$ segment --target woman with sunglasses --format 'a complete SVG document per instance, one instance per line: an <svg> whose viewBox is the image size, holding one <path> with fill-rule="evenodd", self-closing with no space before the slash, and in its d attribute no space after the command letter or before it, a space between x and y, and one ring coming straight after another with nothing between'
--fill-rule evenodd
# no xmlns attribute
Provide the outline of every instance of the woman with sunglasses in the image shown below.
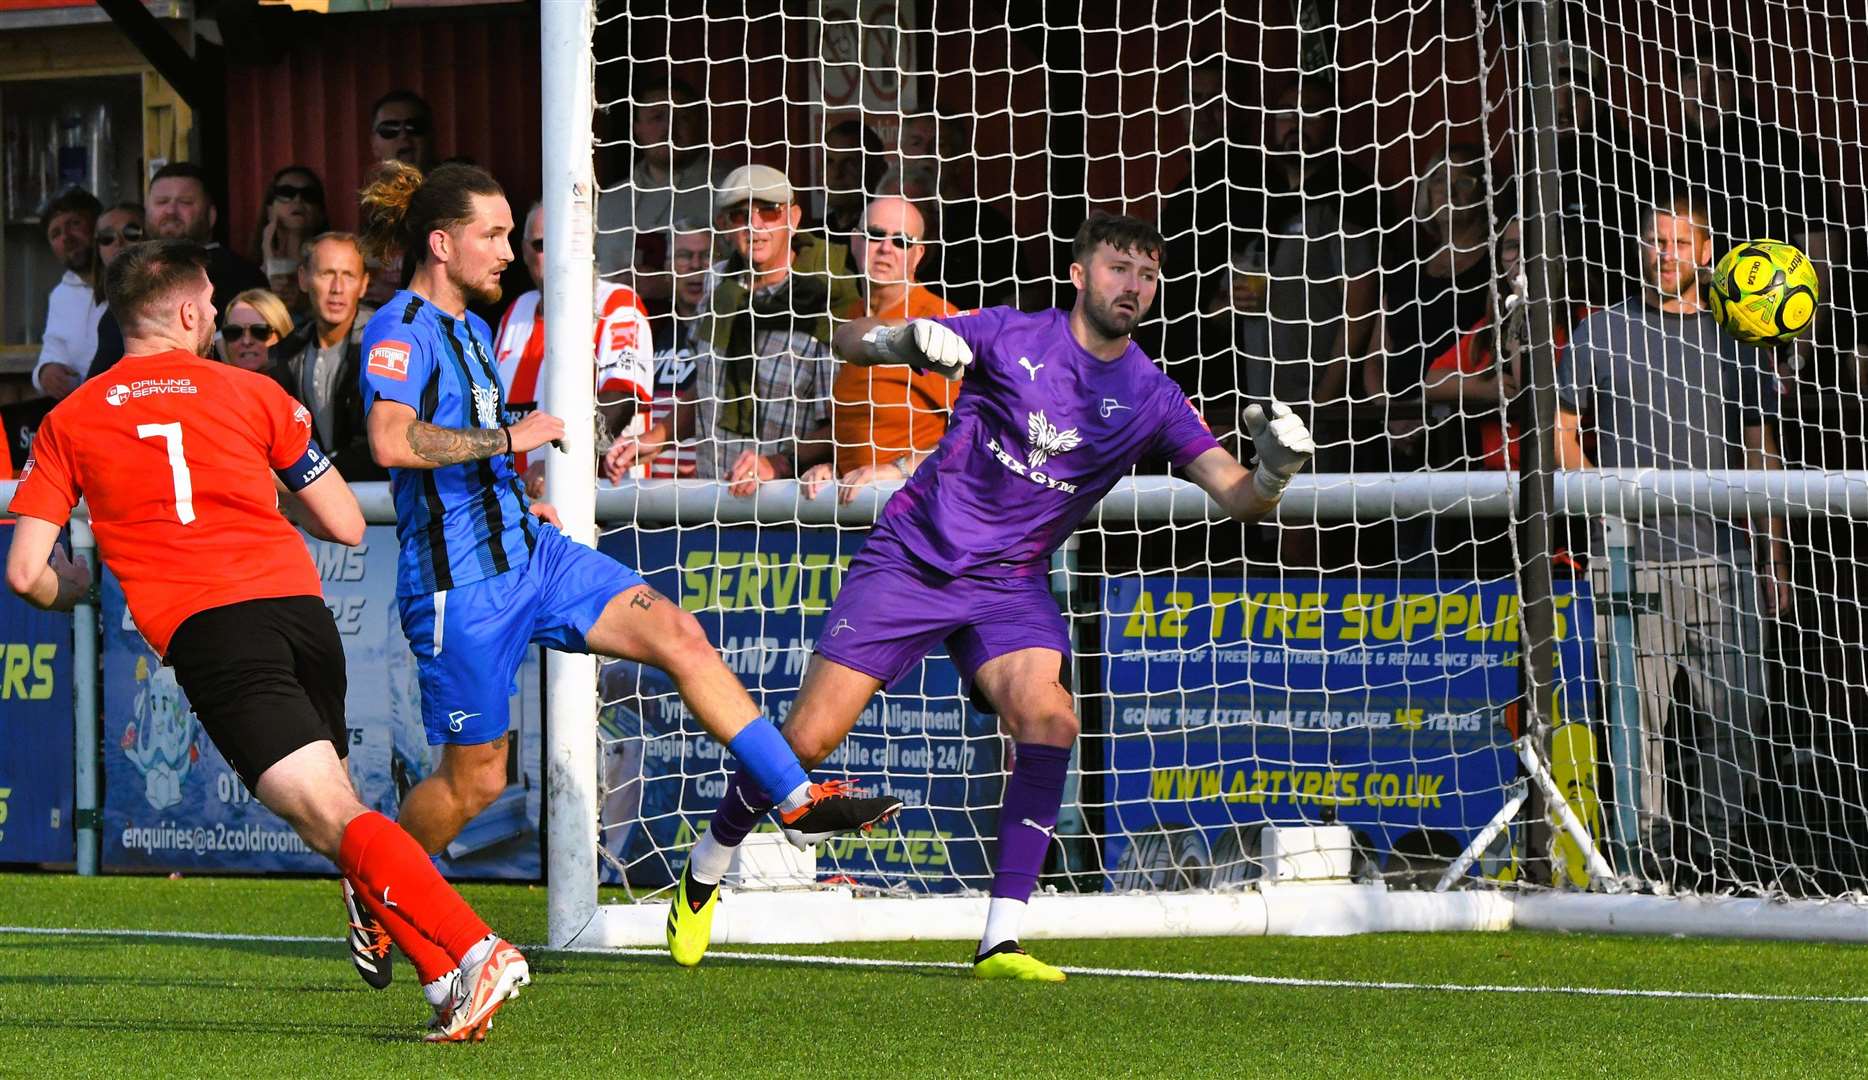
<svg viewBox="0 0 1868 1080"><path fill-rule="evenodd" d="M255 252L267 277L271 290L295 313L302 305L303 295L296 278L303 244L327 229L324 189L321 180L308 167L292 165L278 171L270 183L256 222Z"/></svg>
<svg viewBox="0 0 1868 1080"><path fill-rule="evenodd" d="M224 362L247 370L271 374L274 365L270 348L291 331L292 324L289 312L280 297L265 289L250 289L236 295L226 314L216 341L217 357Z"/></svg>

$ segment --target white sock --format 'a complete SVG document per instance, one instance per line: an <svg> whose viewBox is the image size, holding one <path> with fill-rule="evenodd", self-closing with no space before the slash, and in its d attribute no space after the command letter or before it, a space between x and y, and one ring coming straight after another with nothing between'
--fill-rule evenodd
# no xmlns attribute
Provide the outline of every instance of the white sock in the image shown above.
<svg viewBox="0 0 1868 1080"><path fill-rule="evenodd" d="M498 939L495 934L488 934L470 948L467 954L461 958L460 965L462 969L478 965L488 957Z"/></svg>
<svg viewBox="0 0 1868 1080"><path fill-rule="evenodd" d="M978 951L982 955L1004 942L1017 941L1028 902L994 896L990 901L985 930Z"/></svg>
<svg viewBox="0 0 1868 1080"><path fill-rule="evenodd" d="M453 983L460 973L457 969L423 985L423 993L431 1005L437 1007L447 1006L452 1000Z"/></svg>
<svg viewBox="0 0 1868 1080"><path fill-rule="evenodd" d="M806 782L800 784L778 804L780 810L786 812L796 809L805 805L810 801L809 794L810 784Z"/></svg>
<svg viewBox="0 0 1868 1080"><path fill-rule="evenodd" d="M731 866L737 847L730 847L718 841L710 829L696 841L687 865L687 872L697 883L705 885L717 885Z"/></svg>

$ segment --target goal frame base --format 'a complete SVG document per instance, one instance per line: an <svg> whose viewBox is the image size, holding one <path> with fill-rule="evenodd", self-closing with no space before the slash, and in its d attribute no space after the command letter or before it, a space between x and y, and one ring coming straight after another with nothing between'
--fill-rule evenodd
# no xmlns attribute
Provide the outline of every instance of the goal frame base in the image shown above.
<svg viewBox="0 0 1868 1080"><path fill-rule="evenodd" d="M1021 936L1026 939L1297 935L1328 936L1373 932L1505 929L1510 920L1510 898L1501 893L1476 891L1451 894L1394 892L1374 885L1284 885L1224 894L1045 894L1032 897ZM713 938L715 945L829 944L837 941L976 940L984 925L988 902L986 896L880 897L859 895L847 888L775 892L727 891L716 909ZM667 903L601 904L569 947L637 947L664 943Z"/></svg>
<svg viewBox="0 0 1868 1080"><path fill-rule="evenodd" d="M1241 892L1176 894L1046 894L1032 897L1021 936L1027 940L1215 936L1342 936L1367 933L1533 930L1868 943L1868 906L1845 901L1778 900L1738 897L1674 897L1473 890L1443 893L1391 890L1381 885L1315 884L1269 886ZM849 942L977 939L985 921L987 897L874 897L839 888L792 891L726 891L715 913L714 945L810 945ZM575 937L553 944L571 949L638 948L664 944L667 903L598 904Z"/></svg>

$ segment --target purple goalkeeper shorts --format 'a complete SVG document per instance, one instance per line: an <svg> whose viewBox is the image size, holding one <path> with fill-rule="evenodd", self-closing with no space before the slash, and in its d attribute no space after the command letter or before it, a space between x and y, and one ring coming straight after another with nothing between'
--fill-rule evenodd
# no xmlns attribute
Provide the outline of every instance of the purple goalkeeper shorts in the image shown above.
<svg viewBox="0 0 1868 1080"><path fill-rule="evenodd" d="M991 659L1023 649L1048 648L1068 657L1072 649L1067 624L1050 592L1047 575L997 578L953 576L928 566L887 538L873 535L846 572L838 595L825 618L815 651L831 661L874 677L889 687L909 673L942 640L971 694L976 673Z"/></svg>

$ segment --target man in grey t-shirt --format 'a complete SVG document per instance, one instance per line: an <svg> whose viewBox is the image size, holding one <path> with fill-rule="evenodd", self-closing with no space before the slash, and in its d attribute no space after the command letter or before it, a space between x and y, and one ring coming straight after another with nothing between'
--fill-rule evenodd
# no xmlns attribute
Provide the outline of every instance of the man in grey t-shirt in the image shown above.
<svg viewBox="0 0 1868 1080"><path fill-rule="evenodd" d="M1726 886L1757 776L1754 740L1765 702L1759 662L1759 603L1777 611L1788 599L1782 520L1737 521L1706 508L1665 514L1632 513L1625 522L1634 612L1634 675L1639 687L1643 761L1614 763L1640 772L1640 874L1650 882ZM1771 428L1777 394L1766 357L1723 334L1701 303L1699 270L1711 260L1711 236L1705 210L1691 197L1672 195L1639 216L1644 291L1623 303L1593 314L1577 327L1558 364L1558 457L1564 467L1701 471L1782 467ZM1667 813L1668 787L1686 789L1686 821L1676 824ZM1613 654L1611 604L1602 603L1598 639L1606 654ZM1693 865L1675 860L1674 833L1684 824ZM1677 707L1689 710L1695 728L1690 735L1669 727ZM1596 560L1594 583L1599 596L1609 589L1607 560ZM1593 464L1583 453L1584 424L1595 436ZM1668 777L1669 762L1678 762L1683 775Z"/></svg>

